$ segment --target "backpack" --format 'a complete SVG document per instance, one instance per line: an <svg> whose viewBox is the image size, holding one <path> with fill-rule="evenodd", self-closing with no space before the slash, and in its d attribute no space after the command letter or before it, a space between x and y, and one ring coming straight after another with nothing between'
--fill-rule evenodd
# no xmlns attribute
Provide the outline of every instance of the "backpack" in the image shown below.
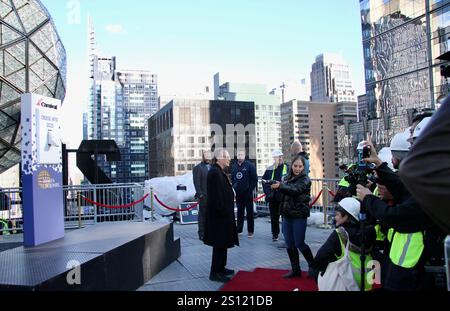
<svg viewBox="0 0 450 311"><path fill-rule="evenodd" d="M319 291L361 291L355 280L353 274L352 269L352 265L349 256L349 248L350 244L348 236L348 233L344 230L346 237L346 242L347 240L345 251L343 257L335 262L329 263L325 272L322 276L319 274L318 281L318 285Z"/></svg>

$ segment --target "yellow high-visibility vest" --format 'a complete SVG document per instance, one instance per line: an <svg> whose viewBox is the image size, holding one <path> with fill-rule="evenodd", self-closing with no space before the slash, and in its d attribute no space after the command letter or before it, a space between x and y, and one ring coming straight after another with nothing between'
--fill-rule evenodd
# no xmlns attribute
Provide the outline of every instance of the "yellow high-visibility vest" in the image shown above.
<svg viewBox="0 0 450 311"><path fill-rule="evenodd" d="M8 224L7 222L1 219L0 220L0 230L3 234L4 235L10 235Z"/></svg>
<svg viewBox="0 0 450 311"><path fill-rule="evenodd" d="M285 164L283 165L282 178L286 176L288 174L287 169L287 165ZM272 176L271 180L274 180L275 176L275 172L276 168L274 167L272 174Z"/></svg>
<svg viewBox="0 0 450 311"><path fill-rule="evenodd" d="M340 181L338 186L343 187L348 187L346 188L350 187L350 183L349 182L344 179L346 178L342 178L341 181Z"/></svg>
<svg viewBox="0 0 450 311"><path fill-rule="evenodd" d="M355 280L360 289L361 287L361 254L353 251L349 249L349 257L351 262L353 274ZM365 271L365 291L372 291L372 285L368 281L367 275L371 271L367 267L369 262L373 260L372 256L366 253L365 263L364 261ZM346 245L343 240L339 231L339 229L336 229L340 242L341 246L341 256L336 256L338 261L344 256ZM346 243L350 243L349 239Z"/></svg>
<svg viewBox="0 0 450 311"><path fill-rule="evenodd" d="M374 228L376 233L376 240L379 241L384 241L386 239L386 235L382 232L381 227L378 223Z"/></svg>
<svg viewBox="0 0 450 311"><path fill-rule="evenodd" d="M401 233L397 232L393 229L390 229L388 233L388 240L391 242L390 253L389 255L391 260L395 265L405 268L414 268L419 261L423 253L425 247L424 242L424 232L406 233Z"/></svg>

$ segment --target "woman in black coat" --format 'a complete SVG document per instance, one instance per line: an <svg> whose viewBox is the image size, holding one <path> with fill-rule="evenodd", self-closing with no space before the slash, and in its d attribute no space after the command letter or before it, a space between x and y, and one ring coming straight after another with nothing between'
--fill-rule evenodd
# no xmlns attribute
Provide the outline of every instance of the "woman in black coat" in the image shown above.
<svg viewBox="0 0 450 311"><path fill-rule="evenodd" d="M300 277L301 275L300 263L298 250L300 250L307 261L310 268L314 259L310 248L305 242L306 229L307 225L307 220L310 216L310 210L309 206L310 202L311 181L307 176L305 172L305 164L306 160L300 154L294 158L289 174L284 182L272 185L272 189L277 190L282 194L280 209L283 217L282 229L286 244L288 253L292 268L291 272L284 276L285 278Z"/></svg>
<svg viewBox="0 0 450 311"><path fill-rule="evenodd" d="M207 179L207 202L204 241L205 244L213 247L212 262L211 267L210 280L222 282L227 282L234 271L226 268L227 258L227 249L239 244L234 211L234 192L228 177L223 170L230 165L230 156L226 150L221 149L216 151L213 161L213 165L208 174Z"/></svg>

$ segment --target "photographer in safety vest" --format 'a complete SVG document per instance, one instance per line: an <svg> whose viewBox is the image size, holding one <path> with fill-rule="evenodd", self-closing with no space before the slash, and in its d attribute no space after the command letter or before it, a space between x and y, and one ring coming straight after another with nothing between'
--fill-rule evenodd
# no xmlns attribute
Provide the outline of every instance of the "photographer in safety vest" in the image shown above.
<svg viewBox="0 0 450 311"><path fill-rule="evenodd" d="M336 213L335 217L337 230L333 231L326 242L319 250L313 261L312 268L317 278L319 272L325 272L329 263L334 262L342 258L348 242L349 244L349 258L352 266L353 276L357 284L361 289L361 235L364 234L364 252L366 256L364 266L367 267L367 263L372 260L371 253L372 247L375 241L375 232L373 226L366 226L363 233L359 222L360 206L360 202L353 198L346 198L339 202L336 208ZM368 270L366 268L365 275L366 282L364 287L367 292L372 289L372 285L368 282L367 277Z"/></svg>
<svg viewBox="0 0 450 311"><path fill-rule="evenodd" d="M370 146L370 156L363 161L375 164L380 181L392 195L396 204L391 206L372 194L370 190L360 185L357 189L357 195L362 204L362 209L390 228L387 237L390 244L390 249L385 259L386 264L382 273L385 277L383 284L383 289L396 291L401 290L425 290L428 286L425 265L431 251L437 247L436 243L439 239L440 233L415 200L402 184L397 174L387 167L387 163L383 163L379 158L375 149L369 138L365 145ZM418 137L420 133L419 129L423 129L424 124L418 124L413 136Z"/></svg>
<svg viewBox="0 0 450 311"><path fill-rule="evenodd" d="M281 151L277 150L272 153L272 156L274 160L274 164L267 168L262 178L262 182L264 194L266 195L265 200L269 203L269 207L271 220L271 224L272 238L273 242L279 241L280 227L280 212L281 194L279 191L271 189L271 185L276 181L281 182L285 176L286 177L289 172L289 166L284 163L283 154Z"/></svg>

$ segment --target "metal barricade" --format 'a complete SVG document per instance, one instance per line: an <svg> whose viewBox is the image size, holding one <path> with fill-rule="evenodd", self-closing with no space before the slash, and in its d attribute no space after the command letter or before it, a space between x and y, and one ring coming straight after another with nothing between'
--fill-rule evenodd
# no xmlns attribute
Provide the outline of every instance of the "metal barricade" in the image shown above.
<svg viewBox="0 0 450 311"><path fill-rule="evenodd" d="M319 212L324 213L324 228L328 228L333 222L335 208L334 199L334 195L336 194L340 180L338 179L311 179L312 185L311 192L311 196L313 200L322 192L321 196L317 202L311 207L311 212Z"/></svg>
<svg viewBox="0 0 450 311"><path fill-rule="evenodd" d="M6 235L20 233L23 231L22 199L21 196L21 188L6 188L4 189L0 189L0 235Z"/></svg>
<svg viewBox="0 0 450 311"><path fill-rule="evenodd" d="M135 205L129 207L117 208L116 207L130 204L138 201L145 196L143 184L108 184L106 185L88 185L74 186L72 185L63 187L64 199L64 212L65 228L79 228L103 222L128 221L144 221L144 202L140 202ZM4 234L19 233L23 231L22 198L22 188L13 188L9 189L0 189L0 234ZM335 179L312 179L311 197L314 199L320 194L321 190L325 190L322 195L329 195L325 218L329 224L334 212L334 206L332 198L328 191L336 193L339 180ZM256 209L259 215L266 216L270 214L268 204L263 196L263 192L261 183L259 183L254 195ZM323 198L320 198L312 208L312 212L324 212L323 203ZM99 205L94 204L95 201Z"/></svg>
<svg viewBox="0 0 450 311"><path fill-rule="evenodd" d="M314 200L321 194L321 196L317 202L312 206L311 211L312 213L319 212L324 213L324 225L332 223L332 219L334 216L334 205L333 200L336 193L338 189L339 179L311 179L312 184L311 189L311 199ZM267 204L264 198L260 198L264 193L262 189L261 177L259 177L259 181L257 189L254 194L254 199L259 198L255 203L258 214L265 216L270 215L268 203ZM327 206L324 210L324 202ZM324 200L325 196L327 196L326 200Z"/></svg>
<svg viewBox="0 0 450 311"><path fill-rule="evenodd" d="M108 184L106 185L66 186L63 188L65 201L64 206L66 228L83 227L81 226L92 225L103 222L132 221L143 221L143 201L135 205L126 207L120 207L138 201L143 198L144 194L143 186L139 184Z"/></svg>

